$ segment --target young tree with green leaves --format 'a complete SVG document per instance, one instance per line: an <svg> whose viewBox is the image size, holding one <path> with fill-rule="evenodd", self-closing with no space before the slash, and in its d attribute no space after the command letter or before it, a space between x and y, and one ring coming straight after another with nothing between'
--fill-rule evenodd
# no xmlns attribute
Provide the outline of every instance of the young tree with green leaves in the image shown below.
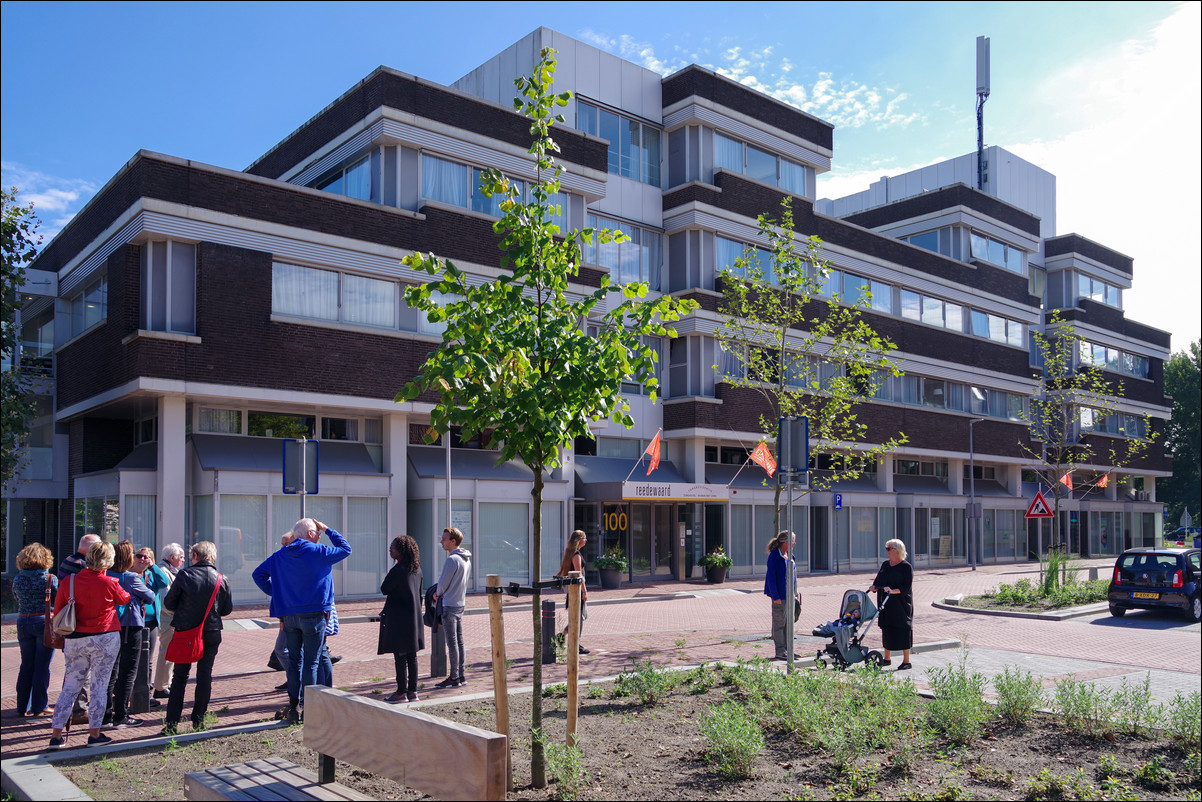
<svg viewBox="0 0 1202 802"><path fill-rule="evenodd" d="M407 383L397 400L411 401L432 390L438 397L430 416L433 429L444 433L457 426L465 438L488 431L499 450L498 462L517 458L533 471L531 566L538 578L542 561L542 496L546 472L560 465L562 450L571 447L577 437L590 434L589 424L607 418L627 428L634 423L620 389L624 380L643 383L655 394L654 352L639 340L643 336L674 337L676 332L666 325L696 307L694 302L665 297L649 302L647 284L612 285L606 276L595 291L571 284L579 271L582 243L622 241L624 235L606 230L562 231L552 222L563 169L552 155L559 150L549 130L564 119L554 111L570 102L571 93L552 94L555 50L544 49L532 76L515 81L519 94L513 106L530 119L537 180L530 185L528 198L495 168L482 174L481 189L486 196L502 195L501 218L495 225L506 271L484 284L435 254L412 254L403 263L432 277L430 283L406 289L406 303L426 313L430 321L447 323L440 348L430 354L414 381ZM536 581L532 607L533 653L532 733L542 731L542 677L541 596ZM532 739L532 781L536 788L545 786L545 757L540 739ZM586 333L586 322L597 327L596 336Z"/></svg>
<svg viewBox="0 0 1202 802"><path fill-rule="evenodd" d="M1073 474L1084 466L1102 475L1091 481L1090 488L1097 487L1115 471L1143 456L1155 438L1148 416L1120 413L1119 401L1123 396L1122 383L1107 380L1102 365L1094 360L1091 347L1077 332L1072 323L1061 318L1059 310L1054 310L1043 331L1033 329L1031 333L1037 348L1041 369L1025 415L1029 430L1029 441L1020 441L1019 445L1032 461L1040 483L1052 493L1053 518L1052 544L1064 544L1060 526L1060 502L1074 492L1064 480L1079 487L1084 474L1073 480ZM1121 415L1116 434L1106 434L1108 418Z"/></svg>
<svg viewBox="0 0 1202 802"><path fill-rule="evenodd" d="M1199 420L1202 415L1202 344L1194 340L1186 350L1175 352L1164 365L1164 393L1172 398L1172 416L1166 425L1164 448L1173 460L1173 476L1158 480L1159 498L1166 503L1166 513L1171 529L1179 526L1184 512L1188 509L1196 526L1202 511L1202 427Z"/></svg>
<svg viewBox="0 0 1202 802"><path fill-rule="evenodd" d="M18 203L17 188L9 190L0 189L2 196L2 217L0 247L3 262L0 266L0 352L4 367L0 375L0 420L2 424L0 443L0 486L5 485L15 476L21 457L21 444L28 432L30 416L33 412L33 403L22 375L18 353L19 333L16 322L16 315L20 302L20 291L25 279L25 267L36 255L40 236L36 233L40 223L31 204L23 206Z"/></svg>
<svg viewBox="0 0 1202 802"><path fill-rule="evenodd" d="M775 440L779 417L803 416L809 418L810 456L835 455L830 471L810 472L809 490L822 490L839 481L858 477L871 464L908 441L903 432L875 444L867 442L868 426L857 418L858 406L870 402L880 385L902 372L889 355L895 344L876 333L860 314L872 299L866 287L858 298L840 303L838 291L823 301L821 294L831 272L830 262L821 258L822 242L816 235L798 242L789 196L782 201L779 218L763 214L758 217L759 234L769 245L763 252L751 247L733 265L722 270L720 312L724 319L714 335L721 347L739 365L734 371L715 366L722 382L757 393L768 409L757 422L765 439ZM778 474L770 480L774 489L774 529L779 532L783 485Z"/></svg>

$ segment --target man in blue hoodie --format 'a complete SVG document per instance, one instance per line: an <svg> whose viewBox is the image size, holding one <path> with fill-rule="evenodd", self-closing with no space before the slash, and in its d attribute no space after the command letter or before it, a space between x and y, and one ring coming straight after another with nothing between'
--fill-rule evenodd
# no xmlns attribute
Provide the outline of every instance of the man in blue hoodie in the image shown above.
<svg viewBox="0 0 1202 802"><path fill-rule="evenodd" d="M350 556L351 547L342 534L311 518L303 518L294 525L292 541L275 552L256 568L252 575L257 586L270 597L270 615L281 619L290 658L287 665L288 694L289 700L284 716L290 722L300 721L299 707L303 702L304 686L316 684L319 659L322 653L328 613L334 606L332 566ZM326 532L332 544L328 546L319 544L321 532Z"/></svg>

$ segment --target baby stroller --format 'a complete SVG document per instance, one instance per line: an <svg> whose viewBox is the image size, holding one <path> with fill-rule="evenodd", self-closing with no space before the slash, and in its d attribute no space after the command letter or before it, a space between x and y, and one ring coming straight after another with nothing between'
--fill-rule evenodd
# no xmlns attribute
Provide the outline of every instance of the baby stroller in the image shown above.
<svg viewBox="0 0 1202 802"><path fill-rule="evenodd" d="M875 650L869 650L863 646L863 642L879 612L866 592L859 590L847 590L844 594L839 618L813 629L812 634L819 637L831 637L831 641L816 657L816 665L821 668L829 666L842 670L853 664L863 662L879 666L883 659L882 652Z"/></svg>

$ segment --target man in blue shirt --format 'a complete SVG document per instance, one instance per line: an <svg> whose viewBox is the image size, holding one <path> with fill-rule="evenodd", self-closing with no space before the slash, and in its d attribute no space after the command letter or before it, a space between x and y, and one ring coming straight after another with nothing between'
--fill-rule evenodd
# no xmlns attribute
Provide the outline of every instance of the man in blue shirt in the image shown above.
<svg viewBox="0 0 1202 802"><path fill-rule="evenodd" d="M289 656L287 671L289 701L283 717L292 723L300 720L299 706L303 703L304 686L316 684L319 660L323 650L328 613L334 606L332 566L350 556L351 547L344 537L324 524L311 518L303 518L294 525L292 541L275 552L255 569L252 576L257 586L270 597L270 614L280 619L285 635ZM320 545L321 532L326 532L332 545Z"/></svg>

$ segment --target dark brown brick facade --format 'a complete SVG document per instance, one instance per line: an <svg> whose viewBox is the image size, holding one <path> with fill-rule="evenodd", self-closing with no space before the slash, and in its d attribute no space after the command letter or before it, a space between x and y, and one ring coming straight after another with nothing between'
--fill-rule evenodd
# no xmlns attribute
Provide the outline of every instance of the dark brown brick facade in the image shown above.
<svg viewBox="0 0 1202 802"><path fill-rule="evenodd" d="M707 99L740 113L806 140L828 151L833 148L833 125L722 77L693 64L664 79L662 86L662 105L667 108L691 96Z"/></svg>
<svg viewBox="0 0 1202 802"><path fill-rule="evenodd" d="M467 131L482 133L499 141L526 149L532 142L529 120L522 115L485 101L472 98L418 78L402 75L381 67L288 137L249 167L245 172L275 179L381 107L390 108ZM556 127L551 134L561 149L559 159L605 172L607 162L607 146L565 127Z"/></svg>
<svg viewBox="0 0 1202 802"><path fill-rule="evenodd" d="M1045 254L1047 258L1073 253L1079 254L1113 268L1129 276L1133 275L1133 260L1129 257L1085 238L1077 234L1068 234L1050 238L1045 241Z"/></svg>
<svg viewBox="0 0 1202 802"><path fill-rule="evenodd" d="M845 217L847 221L866 228L874 229L881 226L963 206L1037 237L1040 235L1040 219L993 196L964 184L957 184L907 198Z"/></svg>

